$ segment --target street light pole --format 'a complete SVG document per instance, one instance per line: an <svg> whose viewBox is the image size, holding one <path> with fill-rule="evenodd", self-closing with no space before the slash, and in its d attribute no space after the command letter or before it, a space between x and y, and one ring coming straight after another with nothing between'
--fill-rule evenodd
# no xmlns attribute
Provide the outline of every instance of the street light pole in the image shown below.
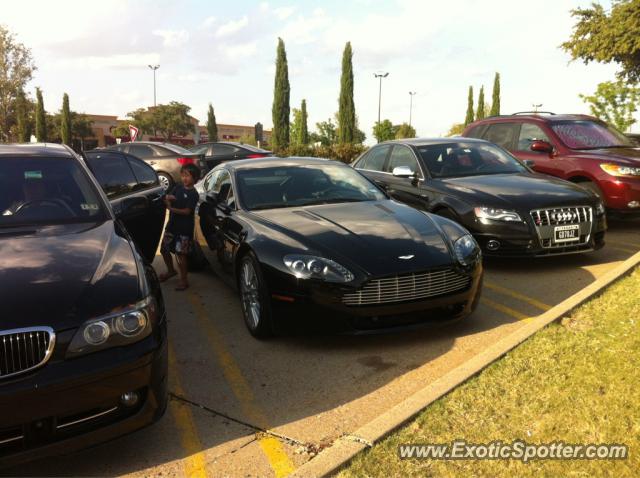
<svg viewBox="0 0 640 478"><path fill-rule="evenodd" d="M148 65L149 68L154 71L153 72L154 98L154 108L156 105L156 70L161 66L159 65Z"/></svg>
<svg viewBox="0 0 640 478"><path fill-rule="evenodd" d="M410 109L409 122L409 126L413 125L412 124L412 102L413 96L417 93L415 92L409 91L410 99Z"/></svg>
<svg viewBox="0 0 640 478"><path fill-rule="evenodd" d="M378 118L378 124L380 123L381 117L381 88L382 78L386 78L389 74L389 72L381 73L383 72L379 73L375 73L374 76L379 79L379 97Z"/></svg>

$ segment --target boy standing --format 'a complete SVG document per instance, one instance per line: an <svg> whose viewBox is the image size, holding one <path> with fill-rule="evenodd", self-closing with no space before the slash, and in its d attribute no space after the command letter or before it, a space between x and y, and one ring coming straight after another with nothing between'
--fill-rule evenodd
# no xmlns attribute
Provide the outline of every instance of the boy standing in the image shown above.
<svg viewBox="0 0 640 478"><path fill-rule="evenodd" d="M195 210L199 196L194 186L200 175L199 169L193 164L186 164L181 169L182 186L176 186L170 195L165 196L165 203L170 215L164 234L161 246L161 252L168 271L160 275L160 281L164 282L177 274L171 253L175 254L178 266L179 276L179 282L175 290L182 291L188 288L187 271L187 257L193 245L194 223Z"/></svg>

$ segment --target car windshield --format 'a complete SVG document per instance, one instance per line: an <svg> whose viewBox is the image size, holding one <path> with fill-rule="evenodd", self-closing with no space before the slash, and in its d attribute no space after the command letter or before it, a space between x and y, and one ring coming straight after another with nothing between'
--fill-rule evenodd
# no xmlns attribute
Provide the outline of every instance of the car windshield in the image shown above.
<svg viewBox="0 0 640 478"><path fill-rule="evenodd" d="M191 151L181 146L169 143L163 143L162 146L163 147L173 152L181 155L186 154L191 154Z"/></svg>
<svg viewBox="0 0 640 478"><path fill-rule="evenodd" d="M633 145L629 139L613 128L603 123L592 121L568 121L554 123L550 126L568 148L581 150L606 148L633 147Z"/></svg>
<svg viewBox="0 0 640 478"><path fill-rule="evenodd" d="M245 208L249 210L280 208L321 204L383 200L385 196L370 182L350 167L341 165L329 163L325 165L291 165L239 170L236 174L237 185L240 198Z"/></svg>
<svg viewBox="0 0 640 478"><path fill-rule="evenodd" d="M105 212L99 196L76 160L69 158L18 158L0 158L0 227L39 224L54 224L72 222L96 221L105 218Z"/></svg>
<svg viewBox="0 0 640 478"><path fill-rule="evenodd" d="M459 177L464 176L498 174L520 173L528 171L518 160L503 150L493 145L486 143L451 143L449 144L438 144L423 146L417 148L432 177L436 178Z"/></svg>

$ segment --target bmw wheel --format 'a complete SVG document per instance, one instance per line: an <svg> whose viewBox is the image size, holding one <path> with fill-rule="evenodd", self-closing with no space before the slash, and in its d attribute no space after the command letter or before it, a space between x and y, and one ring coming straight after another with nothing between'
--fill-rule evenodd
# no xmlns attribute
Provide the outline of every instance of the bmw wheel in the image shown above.
<svg viewBox="0 0 640 478"><path fill-rule="evenodd" d="M261 272L260 266L254 254L249 253L242 257L239 269L239 283L243 314L246 325L252 335L257 338L265 338L273 335L273 331L271 321L271 312L267 288Z"/></svg>

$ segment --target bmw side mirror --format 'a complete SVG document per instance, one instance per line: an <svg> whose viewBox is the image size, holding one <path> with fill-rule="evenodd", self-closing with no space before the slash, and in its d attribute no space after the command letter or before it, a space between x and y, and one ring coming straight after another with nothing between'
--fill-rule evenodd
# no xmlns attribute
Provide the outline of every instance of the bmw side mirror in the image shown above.
<svg viewBox="0 0 640 478"><path fill-rule="evenodd" d="M414 177L415 173L407 166L399 166L394 168L392 172L393 176L397 177L406 178Z"/></svg>
<svg viewBox="0 0 640 478"><path fill-rule="evenodd" d="M549 142L541 140L535 140L531 143L530 148L531 150L537 152L548 153L552 153L553 151L553 147Z"/></svg>

